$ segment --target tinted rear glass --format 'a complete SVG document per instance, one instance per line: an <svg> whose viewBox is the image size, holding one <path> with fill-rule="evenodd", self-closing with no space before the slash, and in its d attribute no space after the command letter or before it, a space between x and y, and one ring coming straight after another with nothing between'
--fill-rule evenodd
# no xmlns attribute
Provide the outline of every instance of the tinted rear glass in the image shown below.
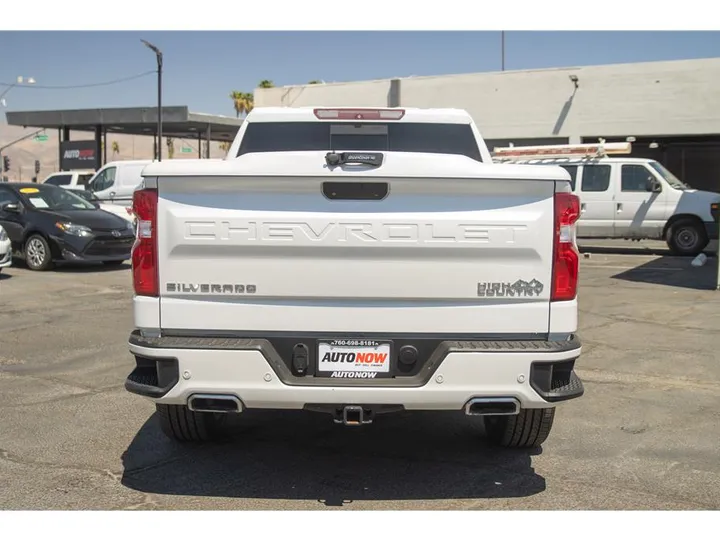
<svg viewBox="0 0 720 540"><path fill-rule="evenodd" d="M56 176L49 177L44 183L51 185L55 185L57 186L64 185L68 185L71 183L72 175L54 175Z"/></svg>
<svg viewBox="0 0 720 540"><path fill-rule="evenodd" d="M464 155L477 161L482 161L477 143L469 124L401 123L336 123L314 122L257 122L248 125L237 156L249 153L293 151L383 151L416 152Z"/></svg>
<svg viewBox="0 0 720 540"><path fill-rule="evenodd" d="M88 181L95 175L93 174L80 174L82 175L78 175L78 177L77 184L83 186L87 185Z"/></svg>

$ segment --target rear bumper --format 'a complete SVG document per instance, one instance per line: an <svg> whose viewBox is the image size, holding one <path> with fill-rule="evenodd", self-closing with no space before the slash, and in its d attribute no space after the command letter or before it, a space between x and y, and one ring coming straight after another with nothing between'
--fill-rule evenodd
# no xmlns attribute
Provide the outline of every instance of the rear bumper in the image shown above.
<svg viewBox="0 0 720 540"><path fill-rule="evenodd" d="M302 409L309 405L398 405L408 410L461 410L471 398L501 397L518 399L522 408L551 408L555 403L582 396L584 392L582 383L574 372L575 360L581 355L581 345L577 336L561 341L442 341L414 376L383 379L329 379L294 375L269 341L264 339L171 337L145 338L135 331L129 339L129 347L136 360L136 367L126 380L125 387L129 392L147 397L159 403L185 405L193 394L223 394L236 396L247 409Z"/></svg>

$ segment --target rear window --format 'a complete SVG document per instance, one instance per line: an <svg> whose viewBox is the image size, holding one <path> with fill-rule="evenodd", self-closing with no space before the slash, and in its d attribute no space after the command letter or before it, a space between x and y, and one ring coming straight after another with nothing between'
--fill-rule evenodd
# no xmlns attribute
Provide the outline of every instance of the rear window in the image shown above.
<svg viewBox="0 0 720 540"><path fill-rule="evenodd" d="M46 179L44 183L51 185L61 186L70 184L72 179L72 175L55 175Z"/></svg>
<svg viewBox="0 0 720 540"><path fill-rule="evenodd" d="M463 155L478 161L482 161L476 139L469 124L399 123L361 122L357 123L295 122L259 122L248 124L237 155L262 152L307 151L387 151L433 153Z"/></svg>
<svg viewBox="0 0 720 540"><path fill-rule="evenodd" d="M94 175L95 174L92 173L88 174L82 174L78 175L77 185L86 186L88 182Z"/></svg>
<svg viewBox="0 0 720 540"><path fill-rule="evenodd" d="M610 183L611 165L585 165L583 169L581 189L584 192L605 192L608 188Z"/></svg>

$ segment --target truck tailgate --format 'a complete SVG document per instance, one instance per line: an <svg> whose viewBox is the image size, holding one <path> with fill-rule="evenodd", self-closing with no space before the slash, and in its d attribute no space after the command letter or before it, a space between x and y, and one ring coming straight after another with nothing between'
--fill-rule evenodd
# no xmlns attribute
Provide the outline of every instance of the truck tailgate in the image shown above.
<svg viewBox="0 0 720 540"><path fill-rule="evenodd" d="M554 224L553 181L462 178L357 178L357 174L339 177L254 177L248 176L166 177L158 178L158 254L161 327L166 330L269 332L392 332L472 334L547 333L549 324ZM323 181L347 183L387 182L389 194L381 200L329 200L323 193Z"/></svg>

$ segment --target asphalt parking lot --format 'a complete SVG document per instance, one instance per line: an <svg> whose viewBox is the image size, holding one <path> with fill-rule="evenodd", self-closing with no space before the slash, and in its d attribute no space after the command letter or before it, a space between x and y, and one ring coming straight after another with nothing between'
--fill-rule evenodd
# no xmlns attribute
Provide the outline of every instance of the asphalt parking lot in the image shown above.
<svg viewBox="0 0 720 540"><path fill-rule="evenodd" d="M714 291L716 258L700 268L690 267L690 259L669 257L663 250L616 250L604 246L581 261L580 334L585 348L577 369L586 386L586 396L560 406L553 431L541 451L498 451L485 446L480 426L457 414L408 414L384 417L361 429L338 427L327 416L296 413L248 414L230 442L188 448L169 441L159 433L152 404L125 391L122 383L134 364L125 345L132 326L130 270L96 267L62 268L50 273L33 273L20 266L2 271L0 280L0 509L693 509L720 509L720 292Z"/></svg>

